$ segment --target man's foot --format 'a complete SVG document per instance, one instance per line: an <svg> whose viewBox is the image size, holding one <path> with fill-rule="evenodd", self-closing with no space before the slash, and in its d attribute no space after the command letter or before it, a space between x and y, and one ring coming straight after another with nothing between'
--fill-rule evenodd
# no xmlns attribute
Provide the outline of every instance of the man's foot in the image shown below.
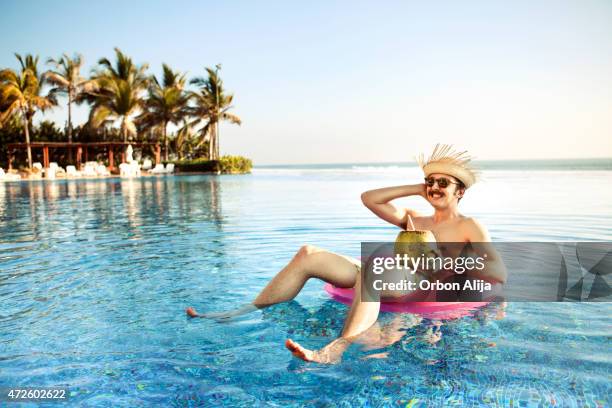
<svg viewBox="0 0 612 408"><path fill-rule="evenodd" d="M433 321L431 327L427 329L427 330L423 336L424 340L433 346L437 344L441 340L442 334L441 330L442 322L438 321Z"/></svg>
<svg viewBox="0 0 612 408"><path fill-rule="evenodd" d="M250 312L259 309L251 303L242 306L234 310L223 312L206 313L200 314L192 307L188 307L185 311L188 316L192 318L198 317L199 318L208 318L213 319L219 321L226 321L230 319Z"/></svg>
<svg viewBox="0 0 612 408"><path fill-rule="evenodd" d="M372 354L362 357L362 359L383 359L388 358L389 352L382 352L380 353Z"/></svg>
<svg viewBox="0 0 612 408"><path fill-rule="evenodd" d="M199 317L200 317L199 315L193 307L188 307L185 311L188 316L192 318Z"/></svg>
<svg viewBox="0 0 612 408"><path fill-rule="evenodd" d="M287 339L285 345L287 349L291 351L293 355L307 362L315 362L325 364L334 364L339 362L344 352L351 343L344 338L340 338L335 340L320 350L310 350L305 348L298 343L290 339Z"/></svg>

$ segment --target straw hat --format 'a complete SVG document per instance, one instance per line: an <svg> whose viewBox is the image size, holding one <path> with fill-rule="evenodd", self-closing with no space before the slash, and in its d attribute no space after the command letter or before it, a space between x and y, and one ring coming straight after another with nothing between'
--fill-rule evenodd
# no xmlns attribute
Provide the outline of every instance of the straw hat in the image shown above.
<svg viewBox="0 0 612 408"><path fill-rule="evenodd" d="M450 175L458 179L468 188L472 186L478 179L479 172L470 165L472 158L466 151L460 152L455 151L452 145L441 144L437 144L426 162L423 153L416 159L423 170L426 177L434 173L438 173Z"/></svg>

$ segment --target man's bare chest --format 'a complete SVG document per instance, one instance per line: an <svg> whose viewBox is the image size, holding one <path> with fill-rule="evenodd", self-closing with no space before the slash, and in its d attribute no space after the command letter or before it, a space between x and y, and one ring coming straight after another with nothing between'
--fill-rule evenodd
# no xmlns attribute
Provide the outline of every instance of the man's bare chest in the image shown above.
<svg viewBox="0 0 612 408"><path fill-rule="evenodd" d="M465 242L465 235L459 220L451 222L446 222L438 225L434 224L430 217L423 217L418 219L418 223L415 224L418 229L430 230L434 235L437 242Z"/></svg>

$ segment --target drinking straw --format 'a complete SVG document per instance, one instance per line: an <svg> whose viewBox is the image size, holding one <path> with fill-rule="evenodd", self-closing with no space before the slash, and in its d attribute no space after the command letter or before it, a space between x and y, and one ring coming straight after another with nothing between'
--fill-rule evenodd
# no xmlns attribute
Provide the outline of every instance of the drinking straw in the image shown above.
<svg viewBox="0 0 612 408"><path fill-rule="evenodd" d="M411 227L411 230L414 231L416 230L411 217L409 213L408 215L408 220Z"/></svg>

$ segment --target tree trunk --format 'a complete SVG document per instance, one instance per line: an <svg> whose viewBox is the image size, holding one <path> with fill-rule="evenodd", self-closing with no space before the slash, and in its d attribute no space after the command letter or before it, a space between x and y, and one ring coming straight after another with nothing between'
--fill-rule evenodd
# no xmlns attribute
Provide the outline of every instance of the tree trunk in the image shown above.
<svg viewBox="0 0 612 408"><path fill-rule="evenodd" d="M168 161L168 149L167 130L167 122L165 122L163 128L163 137L165 149L164 157L166 162Z"/></svg>
<svg viewBox="0 0 612 408"><path fill-rule="evenodd" d="M126 143L127 141L127 127L125 123L125 118L121 123L121 130L123 137L123 142Z"/></svg>
<svg viewBox="0 0 612 408"><path fill-rule="evenodd" d="M72 142L72 131L71 114L72 94L70 90L69 89L68 98L68 127L67 131L68 135L68 143L71 144ZM70 146L68 149L68 163L73 164L72 161L72 149Z"/></svg>
<svg viewBox="0 0 612 408"><path fill-rule="evenodd" d="M27 150L28 164L29 168L32 169L32 156L30 142L30 136L28 122L27 115L26 117L25 113L23 114L24 120L24 124L26 143Z"/></svg>
<svg viewBox="0 0 612 408"><path fill-rule="evenodd" d="M215 138L215 152L216 158L218 161L220 157L219 140L219 127L220 123L219 120L218 120L215 126L216 131Z"/></svg>
<svg viewBox="0 0 612 408"><path fill-rule="evenodd" d="M213 131L212 127L211 127L209 135L208 152L208 158L209 160L213 160Z"/></svg>
<svg viewBox="0 0 612 408"><path fill-rule="evenodd" d="M34 112L33 112L28 109L26 112L27 121L28 133L30 135L34 134L33 129L33 120Z"/></svg>
<svg viewBox="0 0 612 408"><path fill-rule="evenodd" d="M211 130L210 143L210 154L211 160L218 160L218 122L215 122L212 126Z"/></svg>

